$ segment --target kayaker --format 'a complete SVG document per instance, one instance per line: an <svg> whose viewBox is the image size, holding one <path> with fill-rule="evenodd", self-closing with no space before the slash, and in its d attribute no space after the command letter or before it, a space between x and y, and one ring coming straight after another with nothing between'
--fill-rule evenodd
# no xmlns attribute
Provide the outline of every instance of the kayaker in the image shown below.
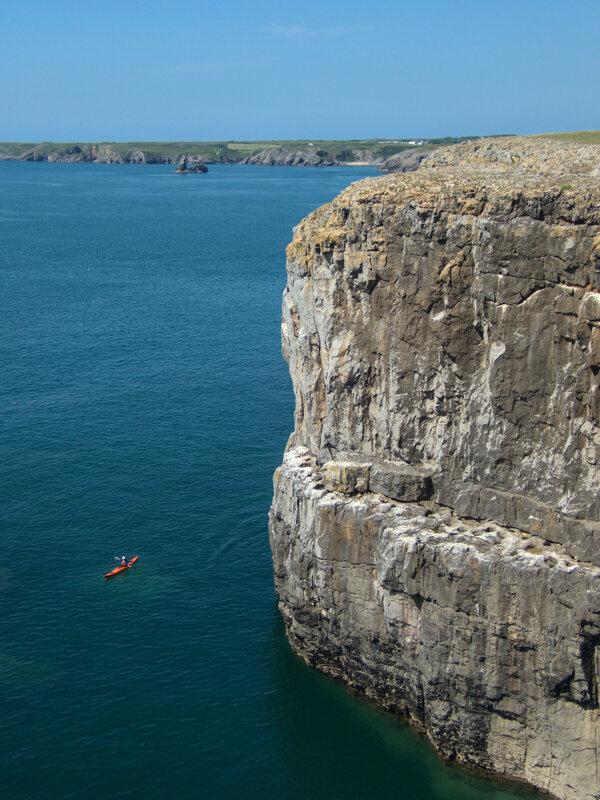
<svg viewBox="0 0 600 800"><path fill-rule="evenodd" d="M121 560L121 566L125 566L127 565L126 558L124 555Z"/></svg>

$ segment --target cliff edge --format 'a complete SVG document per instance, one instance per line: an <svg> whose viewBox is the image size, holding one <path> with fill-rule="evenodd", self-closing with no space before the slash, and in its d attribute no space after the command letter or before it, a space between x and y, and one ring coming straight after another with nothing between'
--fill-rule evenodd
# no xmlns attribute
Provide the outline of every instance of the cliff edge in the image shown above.
<svg viewBox="0 0 600 800"><path fill-rule="evenodd" d="M409 716L443 755L532 785L564 800L600 798L598 769L600 649L599 371L600 367L600 147L513 137L470 142L432 153L414 173L362 180L301 222L288 249L288 280L283 303L282 337L296 396L295 429L276 477L270 524L276 586L291 645L308 663L355 686L385 708Z"/></svg>

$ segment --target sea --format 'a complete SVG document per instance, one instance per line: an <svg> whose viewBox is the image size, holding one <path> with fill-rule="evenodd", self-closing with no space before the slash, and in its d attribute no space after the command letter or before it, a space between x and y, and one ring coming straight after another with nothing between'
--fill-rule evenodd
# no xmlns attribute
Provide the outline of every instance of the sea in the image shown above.
<svg viewBox="0 0 600 800"><path fill-rule="evenodd" d="M210 165L207 175L174 175L170 166L0 162L0 793L9 800L143 800L366 800L375 796L404 800L507 800L534 796L443 764L427 744L400 721L301 663L290 650L277 606L267 528L273 476L293 426L293 393L280 342L280 304L285 281L285 247L302 217L354 181L377 174L362 167L301 168ZM108 581L102 577L123 557L140 556L136 566Z"/></svg>

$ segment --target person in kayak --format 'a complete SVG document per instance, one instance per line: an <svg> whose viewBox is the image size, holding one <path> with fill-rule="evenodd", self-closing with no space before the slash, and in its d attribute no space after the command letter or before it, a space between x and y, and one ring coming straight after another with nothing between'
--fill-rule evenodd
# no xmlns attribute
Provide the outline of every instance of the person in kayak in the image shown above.
<svg viewBox="0 0 600 800"><path fill-rule="evenodd" d="M125 566L127 565L126 558L124 555L121 560L121 566Z"/></svg>

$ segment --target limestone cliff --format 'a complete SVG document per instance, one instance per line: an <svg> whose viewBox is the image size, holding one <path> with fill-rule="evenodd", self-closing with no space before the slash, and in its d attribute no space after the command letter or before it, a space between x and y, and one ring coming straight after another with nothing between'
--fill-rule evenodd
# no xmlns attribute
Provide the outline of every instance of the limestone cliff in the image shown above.
<svg viewBox="0 0 600 800"><path fill-rule="evenodd" d="M430 155L432 149L428 149L421 147L403 151L386 158L379 168L382 172L408 172L415 171L421 162Z"/></svg>
<svg viewBox="0 0 600 800"><path fill-rule="evenodd" d="M386 708L407 715L444 755L530 784L566 800L600 798L598 767L600 651L599 377L600 373L600 154L597 148L515 138L471 143L433 153L415 172L356 183L299 225L288 249L288 283L284 294L282 336L296 396L295 430L277 475L270 525L277 591L292 647L310 664L355 686Z"/></svg>
<svg viewBox="0 0 600 800"><path fill-rule="evenodd" d="M253 154L244 159L241 163L253 165L280 166L333 166L336 162L332 155L325 151L312 147L305 149L269 148Z"/></svg>
<svg viewBox="0 0 600 800"><path fill-rule="evenodd" d="M134 148L126 150L116 149L109 144L93 144L47 145L41 144L28 149L16 158L21 161L45 161L59 163L73 163L86 162L114 164L122 164L126 163L135 164L177 164L182 157L186 157L186 153L168 153L138 148ZM194 157L190 156L188 160L193 161Z"/></svg>

